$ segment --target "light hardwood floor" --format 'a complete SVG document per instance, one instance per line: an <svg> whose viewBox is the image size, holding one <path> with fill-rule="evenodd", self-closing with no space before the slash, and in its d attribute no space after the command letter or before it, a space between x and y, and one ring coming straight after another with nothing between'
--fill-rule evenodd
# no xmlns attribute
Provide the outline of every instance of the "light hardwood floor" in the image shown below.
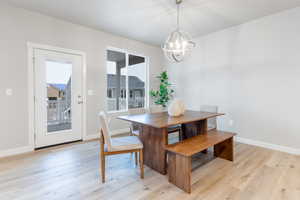
<svg viewBox="0 0 300 200"><path fill-rule="evenodd" d="M161 199L181 200L186 199L219 200L300 200L300 157L284 153L242 144L235 144L235 163L220 159L214 159L209 162L206 162L211 159L210 155L197 155L198 162L194 162L192 194L185 193L173 185L168 183L167 176L161 175L146 167L144 180L139 179L139 168L134 166L134 158L129 154L112 156L107 159L107 182L102 185L99 173L99 141L91 141L93 142L71 144L42 150L30 154L0 159L0 200L7 200L44 200L91 199L108 200Z"/></svg>

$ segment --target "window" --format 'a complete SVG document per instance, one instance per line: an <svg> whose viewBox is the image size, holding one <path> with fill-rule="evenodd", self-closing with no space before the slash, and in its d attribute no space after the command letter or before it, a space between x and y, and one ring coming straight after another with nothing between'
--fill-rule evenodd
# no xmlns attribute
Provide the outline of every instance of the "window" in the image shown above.
<svg viewBox="0 0 300 200"><path fill-rule="evenodd" d="M108 98L112 98L112 89L108 89L107 92L107 96Z"/></svg>
<svg viewBox="0 0 300 200"><path fill-rule="evenodd" d="M111 50L107 50L107 105L108 111L113 111L126 110L136 108L144 108L146 104L146 96L147 69L147 65L145 57L140 56L120 51ZM126 93L129 92L129 94Z"/></svg>
<svg viewBox="0 0 300 200"><path fill-rule="evenodd" d="M126 91L127 90L123 89L121 91L121 98L126 98Z"/></svg>
<svg viewBox="0 0 300 200"><path fill-rule="evenodd" d="M131 100L133 97L133 92L134 91L130 90L130 96Z"/></svg>

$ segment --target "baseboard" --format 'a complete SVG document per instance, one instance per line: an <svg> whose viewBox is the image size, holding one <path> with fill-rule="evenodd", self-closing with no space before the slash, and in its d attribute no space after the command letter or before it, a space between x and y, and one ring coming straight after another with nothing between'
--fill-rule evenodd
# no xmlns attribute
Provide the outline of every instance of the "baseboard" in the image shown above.
<svg viewBox="0 0 300 200"><path fill-rule="evenodd" d="M97 134L93 134L89 135L83 137L83 141L86 141L100 138L100 134L98 132Z"/></svg>
<svg viewBox="0 0 300 200"><path fill-rule="evenodd" d="M127 133L130 132L130 128L126 128L122 129L118 129L114 130L111 131L111 135L118 135L123 133ZM96 134L88 135L83 138L84 141L96 139L100 138L100 134L98 133Z"/></svg>
<svg viewBox="0 0 300 200"><path fill-rule="evenodd" d="M22 147L11 149L0 151L0 158L16 155L26 153L35 151L33 150L35 149L31 146L25 146L23 147Z"/></svg>
<svg viewBox="0 0 300 200"><path fill-rule="evenodd" d="M34 151L34 147L30 146L23 146L25 147L21 147L12 149L4 150L0 151L0 158L16 155L25 153L32 152ZM123 129L112 130L111 132L111 135L116 135L124 133L126 133L130 132L130 128L125 128ZM95 139L100 138L100 134L98 133L96 134L88 135L83 138L84 141L91 140Z"/></svg>
<svg viewBox="0 0 300 200"><path fill-rule="evenodd" d="M279 145L263 142L255 140L239 137L235 137L235 141L238 142L251 145L257 146L269 149L275 150L292 154L296 155L300 155L300 149L293 148Z"/></svg>

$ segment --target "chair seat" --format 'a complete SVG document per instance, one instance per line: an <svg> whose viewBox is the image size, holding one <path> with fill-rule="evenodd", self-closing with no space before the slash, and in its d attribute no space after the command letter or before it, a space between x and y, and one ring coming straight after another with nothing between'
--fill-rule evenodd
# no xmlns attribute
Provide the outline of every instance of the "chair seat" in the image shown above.
<svg viewBox="0 0 300 200"><path fill-rule="evenodd" d="M181 125L172 125L174 126L169 126L168 128L168 132L175 132L180 130L181 129Z"/></svg>
<svg viewBox="0 0 300 200"><path fill-rule="evenodd" d="M208 124L207 129L208 131L216 129L217 128L213 125Z"/></svg>
<svg viewBox="0 0 300 200"><path fill-rule="evenodd" d="M126 136L124 137L113 138L112 141L112 148L110 152L120 151L133 150L138 149L142 149L143 147L143 145L139 139L135 136ZM105 144L104 149L107 153L108 151L107 146Z"/></svg>

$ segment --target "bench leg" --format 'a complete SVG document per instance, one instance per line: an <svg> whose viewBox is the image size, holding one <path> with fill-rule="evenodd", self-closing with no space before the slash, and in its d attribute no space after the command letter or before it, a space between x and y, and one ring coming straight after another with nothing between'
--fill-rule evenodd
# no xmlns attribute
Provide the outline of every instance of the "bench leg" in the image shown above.
<svg viewBox="0 0 300 200"><path fill-rule="evenodd" d="M168 176L169 182L175 185L181 189L188 193L191 193L191 174L192 170L191 165L191 157L187 157L169 152L168 157Z"/></svg>
<svg viewBox="0 0 300 200"><path fill-rule="evenodd" d="M214 156L218 157L231 161L233 161L233 138L230 138L218 144L214 145Z"/></svg>

